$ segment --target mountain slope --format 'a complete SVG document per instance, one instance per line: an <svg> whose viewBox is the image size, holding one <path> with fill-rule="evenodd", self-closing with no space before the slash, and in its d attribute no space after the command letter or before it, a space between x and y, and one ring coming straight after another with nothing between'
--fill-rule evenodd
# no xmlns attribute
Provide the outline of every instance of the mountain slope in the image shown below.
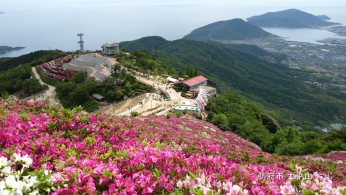
<svg viewBox="0 0 346 195"><path fill-rule="evenodd" d="M318 161L302 157L283 157L269 154L261 151L253 144L230 132L223 132L215 126L188 116L181 118L171 118L152 116L138 118L132 117L111 117L104 115L87 114L77 110L60 109L37 102L11 102L0 100L0 121L1 126L0 137L1 181L7 185L0 185L0 194L10 194L14 191L18 194L188 194L195 192L202 194L230 194L285 194L283 189L297 187L301 190L306 190L310 186L302 184L307 181L301 178L294 181L294 187L289 181L288 176L294 174L305 165L308 174L324 171L333 175L332 180L318 175L310 183L317 187L308 193L317 192L323 183L335 195L337 190L337 184L345 184L345 164L336 162L345 160L345 154L341 152L326 156ZM281 173L281 178L269 180L266 174ZM24 187L18 187L20 182ZM323 161L329 159L328 163ZM299 165L296 169L295 164Z"/></svg>
<svg viewBox="0 0 346 195"><path fill-rule="evenodd" d="M295 9L287 9L289 10L285 10L276 12L269 12L262 15L256 16L251 17L247 19L248 22L261 27L274 27L297 28L316 28L334 25L335 23L326 21L318 17L308 13Z"/></svg>
<svg viewBox="0 0 346 195"><path fill-rule="evenodd" d="M183 72L187 65L197 66L200 72L218 85L219 89L223 87L235 90L254 101L259 102L267 107L280 110L279 116L273 116L282 124L284 120L292 126L290 119L294 118L306 124L313 126L312 120L316 125L319 120L324 121L333 120L335 116L346 116L346 103L342 101L329 96L320 91L315 91L301 81L299 81L299 77L304 78L304 75L281 64L276 64L268 62L253 55L215 44L183 39L179 40L162 42L161 38L155 37L147 37L133 41L120 43L120 47L131 50L146 50L151 51L153 47L147 47L146 42L151 43L151 46L155 46L155 57L165 63ZM158 40L157 44L152 43Z"/></svg>
<svg viewBox="0 0 346 195"><path fill-rule="evenodd" d="M212 23L194 30L189 34L183 37L183 39L196 40L203 40L201 41L210 40L238 40L258 38L264 38L273 35L256 26L250 23L248 23L241 19L231 19L233 20L221 21Z"/></svg>

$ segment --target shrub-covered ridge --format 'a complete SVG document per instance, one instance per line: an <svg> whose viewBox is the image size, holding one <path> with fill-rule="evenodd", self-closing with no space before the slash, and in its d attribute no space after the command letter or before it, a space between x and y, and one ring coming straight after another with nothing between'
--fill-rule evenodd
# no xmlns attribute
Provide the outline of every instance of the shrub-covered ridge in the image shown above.
<svg viewBox="0 0 346 195"><path fill-rule="evenodd" d="M230 132L223 132L213 125L187 116L183 118L171 118L152 116L139 118L127 117L121 118L104 115L97 116L83 112L78 108L71 110L48 107L44 104L23 101L17 102L0 101L0 159L11 159L14 155L32 159L32 164L24 167L24 162L19 161L12 171L23 169L26 175L16 177L24 182L24 176L31 176L37 178L49 178L49 182L42 182L33 187L33 193L44 194L48 192L52 194L183 194L205 194L213 192L215 194L291 194L297 190L301 192L308 191L329 194L341 194L342 189L337 186L346 184L345 175L345 153L337 154L338 162L328 161L318 161L314 158L301 157L291 158L274 156L259 150L257 146ZM3 174L5 166L0 166L0 193L16 194ZM42 172L46 171L46 176Z"/></svg>

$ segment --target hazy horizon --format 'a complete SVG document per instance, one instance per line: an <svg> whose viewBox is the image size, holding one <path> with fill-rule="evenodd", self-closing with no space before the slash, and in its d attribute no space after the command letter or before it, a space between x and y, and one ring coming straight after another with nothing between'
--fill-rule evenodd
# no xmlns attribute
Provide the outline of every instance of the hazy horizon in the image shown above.
<svg viewBox="0 0 346 195"><path fill-rule="evenodd" d="M30 50L51 49L60 49L66 51L79 49L77 33L84 32L85 49L95 50L100 48L103 43L129 41L148 36L160 36L168 40L180 39L195 29L214 22L239 18L244 19L261 14L295 8L316 15L326 15L331 17L331 21L346 24L345 9L346 11L346 2L334 0L328 2L319 0L315 1L282 1L264 0L260 2L253 0L239 2L222 0L216 1L209 0L199 1L194 0L186 1L179 0L173 2L165 0L157 1L145 1L133 0L128 1L106 0L97 1L93 0L53 0L49 1L43 0L17 0L0 2L0 12L6 12L0 15L2 26L0 33L1 40L0 45L5 45L13 47L20 46L26 47Z"/></svg>

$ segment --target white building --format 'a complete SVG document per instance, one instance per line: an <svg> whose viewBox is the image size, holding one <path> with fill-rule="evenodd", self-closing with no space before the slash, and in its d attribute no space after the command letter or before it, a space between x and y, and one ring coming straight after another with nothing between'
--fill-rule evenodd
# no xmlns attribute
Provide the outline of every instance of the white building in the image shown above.
<svg viewBox="0 0 346 195"><path fill-rule="evenodd" d="M183 112L184 111L187 113L197 116L201 115L200 114L200 109L196 106L181 104L177 104L172 106L171 112L175 112L179 111Z"/></svg>
<svg viewBox="0 0 346 195"><path fill-rule="evenodd" d="M107 43L102 45L101 47L102 49L102 53L106 55L113 55L118 52L119 52L119 44L114 42L115 43L107 44Z"/></svg>
<svg viewBox="0 0 346 195"><path fill-rule="evenodd" d="M168 82L177 83L178 81L178 80L171 77L169 77L165 80Z"/></svg>

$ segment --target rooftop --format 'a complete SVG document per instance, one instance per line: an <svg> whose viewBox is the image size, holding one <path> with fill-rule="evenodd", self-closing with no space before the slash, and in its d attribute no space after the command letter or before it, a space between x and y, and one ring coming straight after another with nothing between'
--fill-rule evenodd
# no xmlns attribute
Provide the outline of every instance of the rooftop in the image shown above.
<svg viewBox="0 0 346 195"><path fill-rule="evenodd" d="M101 95L97 94L93 94L92 97L93 97L100 100L106 98Z"/></svg>
<svg viewBox="0 0 346 195"><path fill-rule="evenodd" d="M190 78L183 81L183 83L189 86L190 87L198 84L208 80L208 79L203 76L197 76Z"/></svg>
<svg viewBox="0 0 346 195"><path fill-rule="evenodd" d="M106 43L101 46L102 48L105 47L119 47L119 44L114 42L115 43L108 44Z"/></svg>

